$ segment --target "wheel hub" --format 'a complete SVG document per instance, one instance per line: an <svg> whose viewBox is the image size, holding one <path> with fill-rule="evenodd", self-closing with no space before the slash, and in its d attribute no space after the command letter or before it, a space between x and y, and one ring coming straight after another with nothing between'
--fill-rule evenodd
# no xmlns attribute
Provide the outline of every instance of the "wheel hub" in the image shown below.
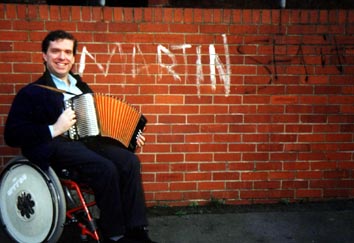
<svg viewBox="0 0 354 243"><path fill-rule="evenodd" d="M30 219L33 214L34 216L35 211L34 210L35 203L32 199L31 193L21 192L17 200L17 208L19 211L22 217L28 220L29 219Z"/></svg>

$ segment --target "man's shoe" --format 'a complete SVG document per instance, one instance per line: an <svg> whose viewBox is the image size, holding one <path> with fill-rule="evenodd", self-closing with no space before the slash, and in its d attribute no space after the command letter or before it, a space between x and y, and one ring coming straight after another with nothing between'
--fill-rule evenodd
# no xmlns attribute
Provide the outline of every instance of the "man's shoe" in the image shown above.
<svg viewBox="0 0 354 243"><path fill-rule="evenodd" d="M149 238L148 231L145 227L135 227L137 228L130 229L126 232L125 236L131 239L136 240L141 243L158 243L154 241L153 241Z"/></svg>

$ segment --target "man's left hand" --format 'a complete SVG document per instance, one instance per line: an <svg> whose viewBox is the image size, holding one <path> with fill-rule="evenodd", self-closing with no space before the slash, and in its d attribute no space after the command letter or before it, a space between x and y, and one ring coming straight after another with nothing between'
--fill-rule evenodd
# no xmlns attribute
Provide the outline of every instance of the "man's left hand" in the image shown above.
<svg viewBox="0 0 354 243"><path fill-rule="evenodd" d="M146 140L144 136L140 134L137 139L137 143L138 147L141 147L145 145L145 142Z"/></svg>

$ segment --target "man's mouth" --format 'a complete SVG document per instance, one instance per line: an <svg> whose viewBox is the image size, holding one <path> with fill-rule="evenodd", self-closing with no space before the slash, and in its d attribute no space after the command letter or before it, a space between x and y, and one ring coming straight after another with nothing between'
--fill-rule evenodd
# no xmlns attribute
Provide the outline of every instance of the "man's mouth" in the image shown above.
<svg viewBox="0 0 354 243"><path fill-rule="evenodd" d="M66 63L56 63L56 65L61 66L66 66L68 64Z"/></svg>
<svg viewBox="0 0 354 243"><path fill-rule="evenodd" d="M66 68L68 65L68 63L56 63L57 68Z"/></svg>

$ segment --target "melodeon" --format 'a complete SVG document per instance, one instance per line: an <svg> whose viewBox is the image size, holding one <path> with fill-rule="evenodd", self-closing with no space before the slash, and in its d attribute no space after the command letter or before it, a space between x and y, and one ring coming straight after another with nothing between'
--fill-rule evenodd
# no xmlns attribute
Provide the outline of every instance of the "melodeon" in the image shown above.
<svg viewBox="0 0 354 243"><path fill-rule="evenodd" d="M81 95L75 96L64 102L65 108L71 107L75 112L77 122L69 130L69 137L73 140L78 140L82 138L101 135L112 138L120 142L125 147L131 151L135 151L137 144L137 138L142 132L147 122L146 118L135 108L121 99L107 95L101 94L86 93Z"/></svg>

